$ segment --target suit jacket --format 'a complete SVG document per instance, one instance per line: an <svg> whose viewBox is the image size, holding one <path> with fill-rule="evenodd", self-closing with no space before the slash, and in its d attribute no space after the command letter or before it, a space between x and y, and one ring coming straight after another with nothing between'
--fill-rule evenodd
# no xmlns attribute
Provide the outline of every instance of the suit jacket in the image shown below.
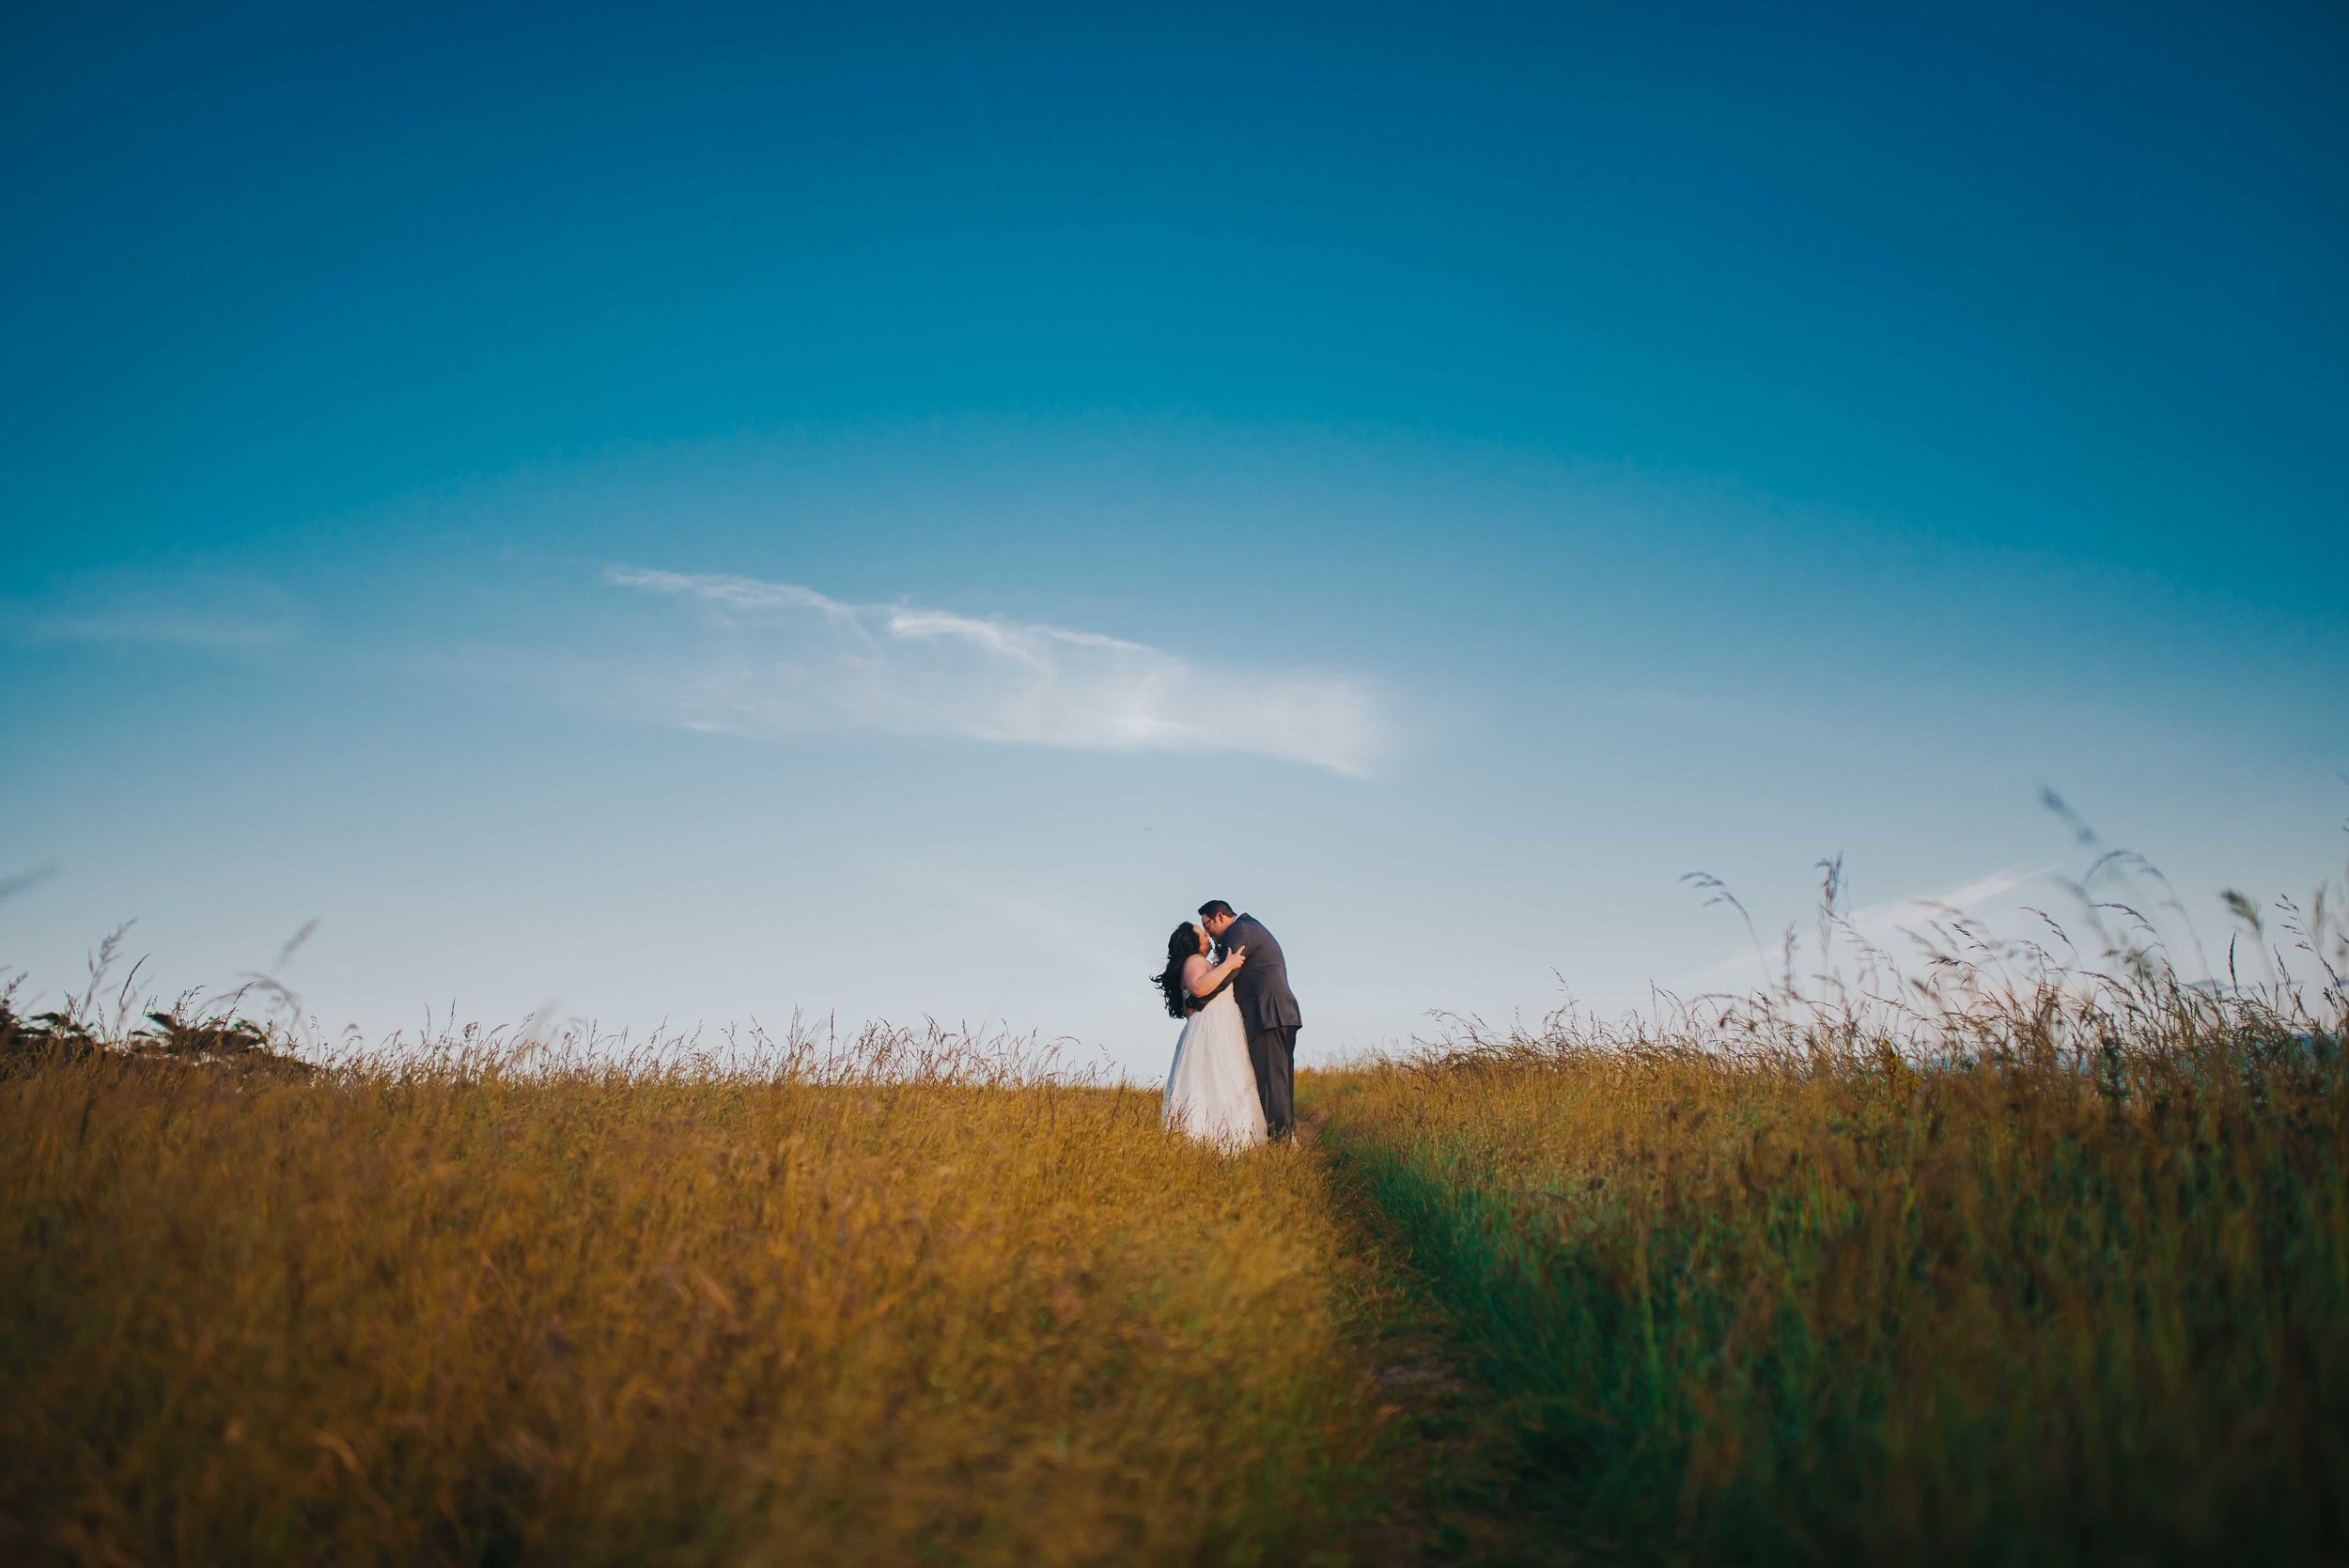
<svg viewBox="0 0 2349 1568"><path fill-rule="evenodd" d="M1251 1034L1279 1028L1298 1028L1302 1022L1296 998L1290 988L1283 950L1270 932L1251 915L1241 914L1222 933L1220 940L1226 953L1238 946L1247 948L1247 959L1231 982L1236 1001Z"/></svg>

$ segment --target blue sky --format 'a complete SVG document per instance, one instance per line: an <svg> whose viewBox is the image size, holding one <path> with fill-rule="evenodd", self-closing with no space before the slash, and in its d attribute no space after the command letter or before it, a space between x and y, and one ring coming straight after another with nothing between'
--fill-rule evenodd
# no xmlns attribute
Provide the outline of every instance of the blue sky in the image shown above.
<svg viewBox="0 0 2349 1568"><path fill-rule="evenodd" d="M1072 1036L1146 1075L1169 1044L1143 982L1172 923L1210 895L1251 907L1283 935L1308 1016L1305 1060L1408 1037L1433 1011L1638 1004L1657 986L1733 985L1743 931L1676 878L1720 874L1771 930L1802 910L1819 856L1843 851L1863 906L1960 892L1988 912L2049 902L2081 848L2038 801L2045 785L2165 867L2211 929L2218 887L2296 893L2341 865L2349 748L2349 508L2338 438L2349 412L2344 23L2326 8L1244 8L1162 12L880 6L839 8L59 8L23 20L0 67L0 877L54 871L0 904L0 958L53 1001L120 921L163 989L233 982L318 919L285 974L329 1030L559 1010L612 1023L933 1014Z"/></svg>

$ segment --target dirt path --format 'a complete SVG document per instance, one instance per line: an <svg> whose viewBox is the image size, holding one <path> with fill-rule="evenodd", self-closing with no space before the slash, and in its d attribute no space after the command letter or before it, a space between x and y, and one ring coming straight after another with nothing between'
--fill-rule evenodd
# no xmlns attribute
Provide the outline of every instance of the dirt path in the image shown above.
<svg viewBox="0 0 2349 1568"><path fill-rule="evenodd" d="M1455 1329L1403 1257L1388 1221L1322 1143L1328 1113L1308 1107L1299 1112L1297 1142L1313 1150L1337 1210L1354 1234L1361 1269L1350 1314L1368 1377L1377 1386L1398 1440L1388 1516L1377 1554L1365 1560L1380 1568L1468 1568L1561 1561L1506 1505L1510 1446L1495 1397L1463 1371Z"/></svg>

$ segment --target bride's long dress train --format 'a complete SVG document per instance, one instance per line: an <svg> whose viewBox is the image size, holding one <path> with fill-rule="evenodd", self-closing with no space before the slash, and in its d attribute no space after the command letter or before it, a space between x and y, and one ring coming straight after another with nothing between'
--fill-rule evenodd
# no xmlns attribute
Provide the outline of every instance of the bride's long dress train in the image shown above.
<svg viewBox="0 0 2349 1568"><path fill-rule="evenodd" d="M1162 1100L1161 1125L1228 1151L1266 1141L1266 1125L1248 1050L1245 1026L1233 994L1227 986L1187 1020L1177 1044Z"/></svg>

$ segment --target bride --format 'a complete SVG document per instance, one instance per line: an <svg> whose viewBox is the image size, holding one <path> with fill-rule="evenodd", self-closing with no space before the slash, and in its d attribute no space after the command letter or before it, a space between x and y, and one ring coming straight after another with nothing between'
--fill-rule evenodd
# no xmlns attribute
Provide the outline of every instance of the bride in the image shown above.
<svg viewBox="0 0 2349 1568"><path fill-rule="evenodd" d="M1171 1016L1185 1020L1163 1094L1161 1125L1227 1151L1266 1141L1266 1126L1248 1048L1244 1021L1230 989L1230 981L1245 962L1245 948L1236 948L1219 963L1209 958L1210 938L1200 925L1186 922L1169 937L1166 968L1155 978Z"/></svg>

